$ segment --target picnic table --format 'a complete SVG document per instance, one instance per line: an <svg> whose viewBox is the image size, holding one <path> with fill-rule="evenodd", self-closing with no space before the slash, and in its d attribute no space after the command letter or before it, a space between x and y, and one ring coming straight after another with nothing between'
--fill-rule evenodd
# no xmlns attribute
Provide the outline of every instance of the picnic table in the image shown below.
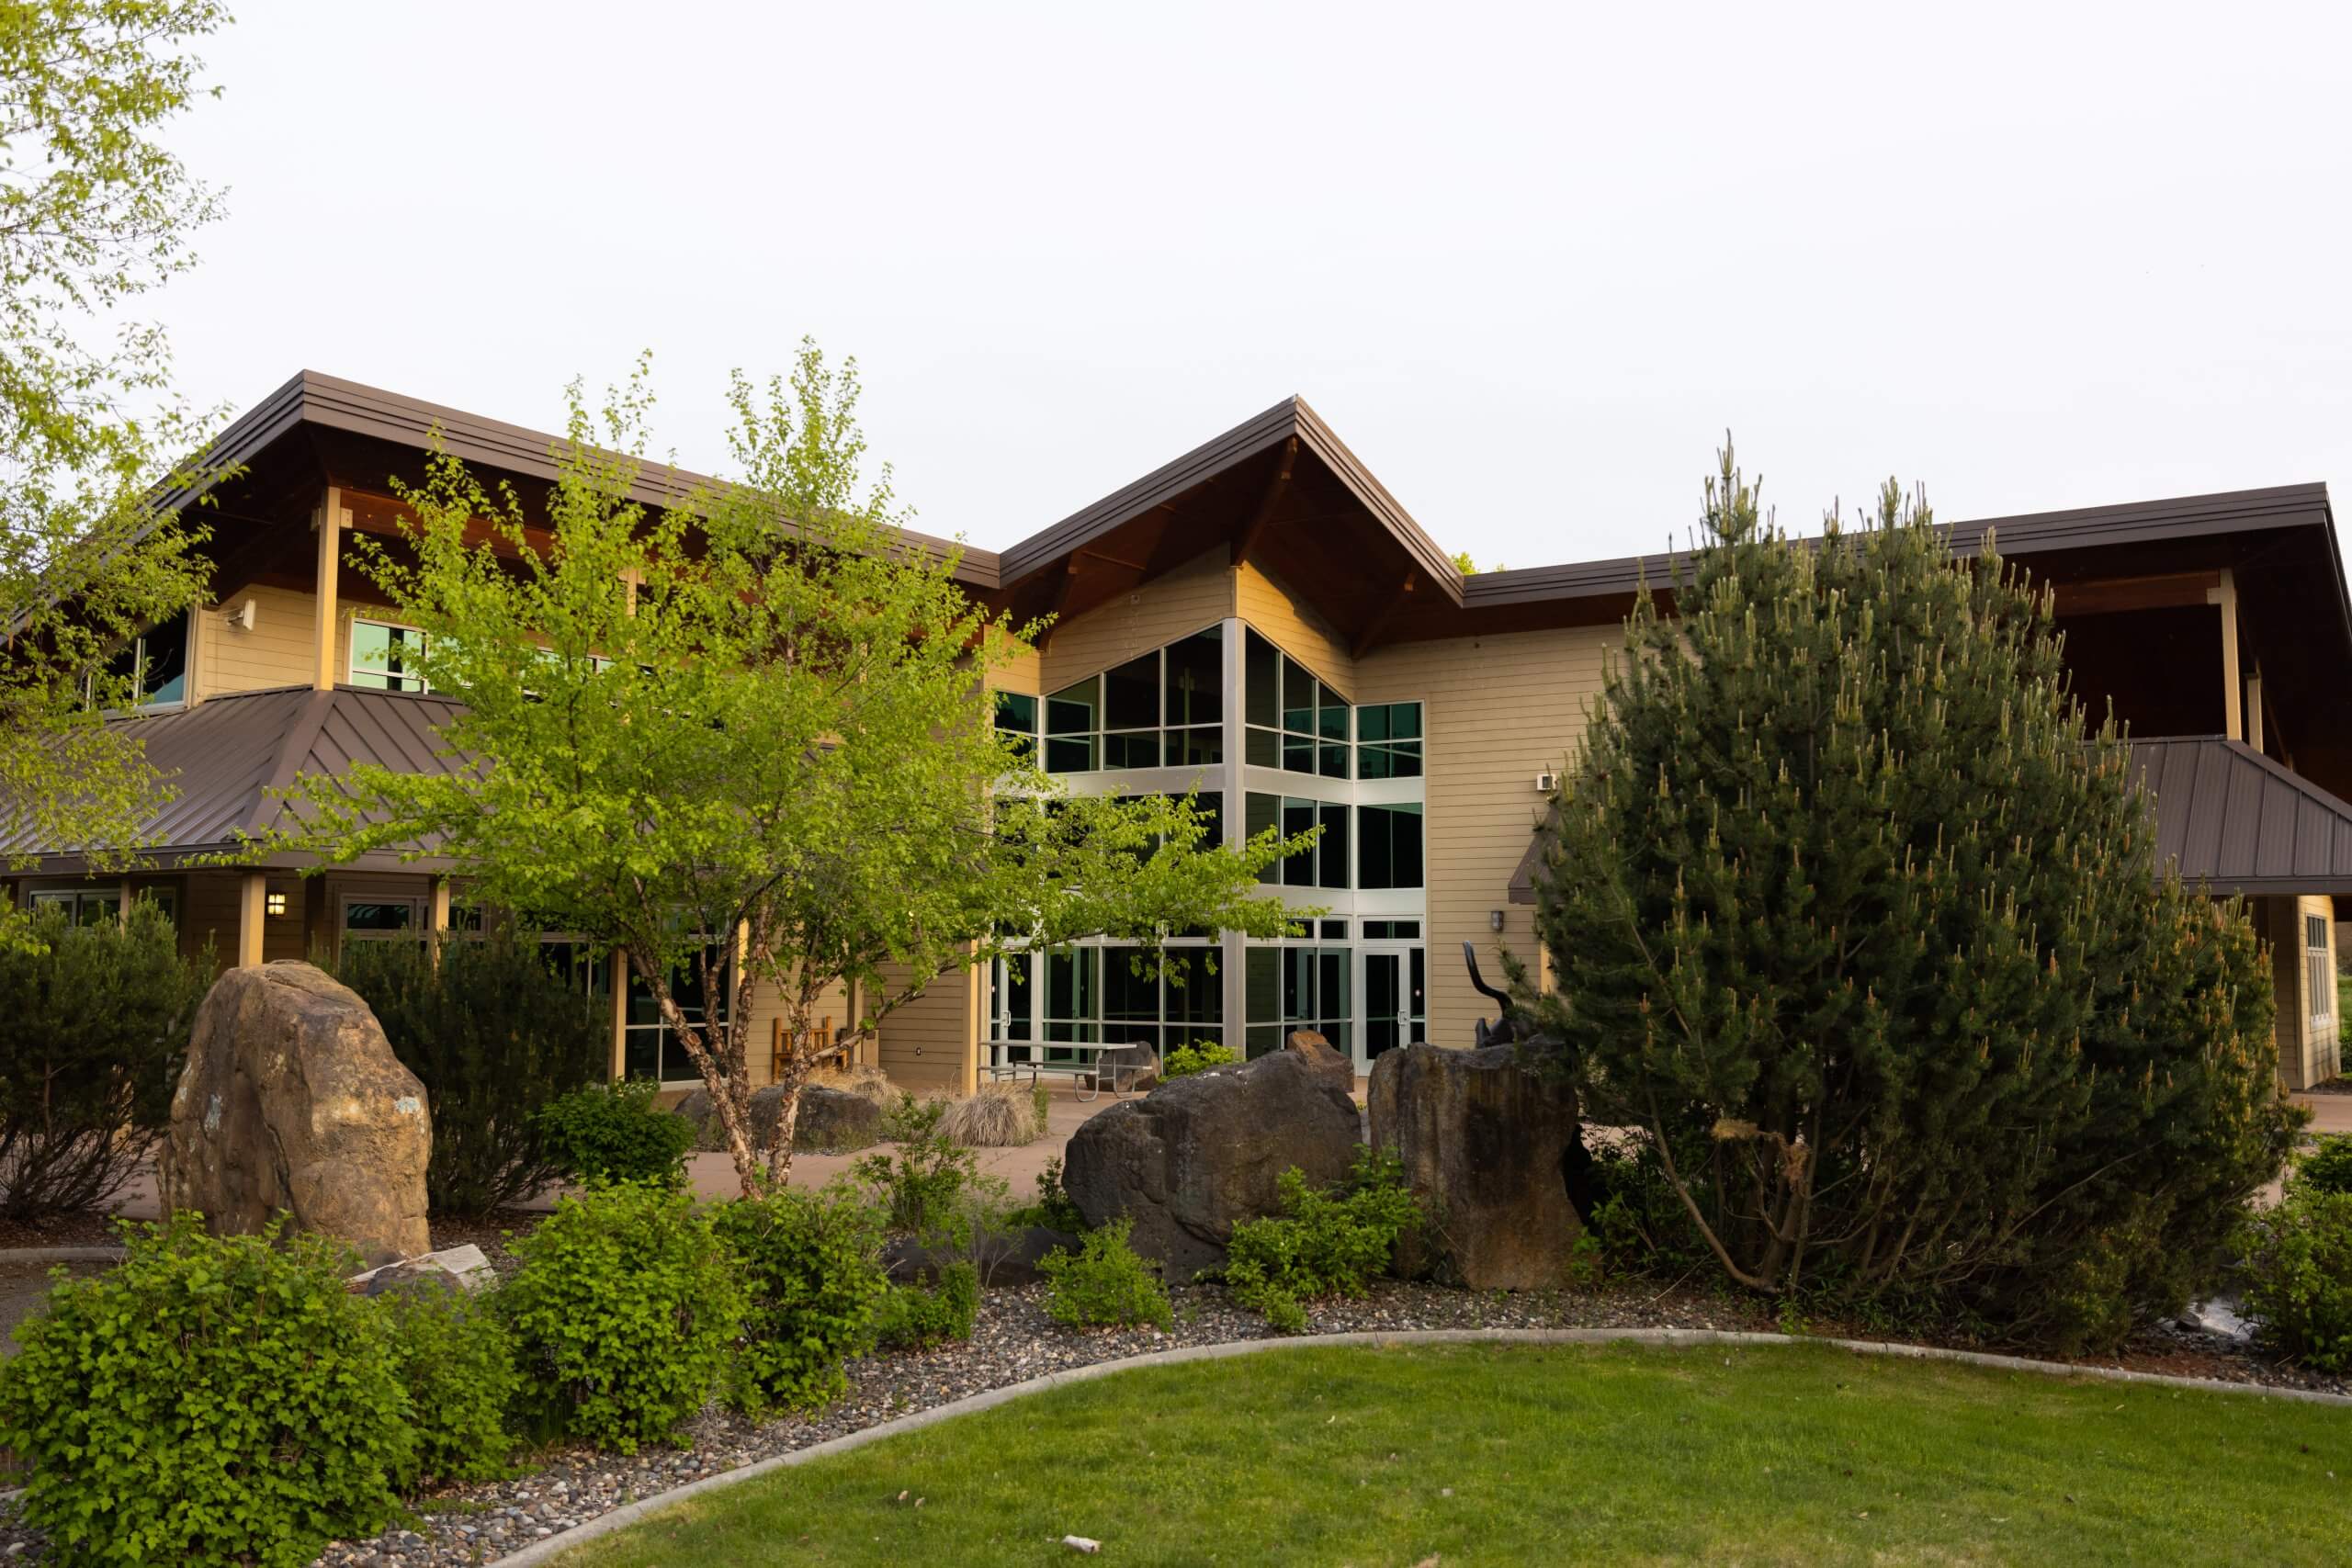
<svg viewBox="0 0 2352 1568"><path fill-rule="evenodd" d="M990 1058L985 1069L993 1079L1017 1079L1025 1074L1036 1084L1046 1075L1071 1077L1079 1100L1089 1102L1100 1096L1106 1077L1115 1099L1132 1090L1137 1077L1156 1069L1156 1053L1152 1066L1138 1062L1102 1063L1100 1058L1104 1052L1131 1050L1142 1042L1052 1042L992 1040L989 1042ZM1046 1050L1087 1054L1091 1060L1053 1062L1042 1059ZM1027 1060L1013 1060L1009 1054L1015 1049L1028 1052ZM1079 1084L1091 1082L1091 1089L1077 1089Z"/></svg>

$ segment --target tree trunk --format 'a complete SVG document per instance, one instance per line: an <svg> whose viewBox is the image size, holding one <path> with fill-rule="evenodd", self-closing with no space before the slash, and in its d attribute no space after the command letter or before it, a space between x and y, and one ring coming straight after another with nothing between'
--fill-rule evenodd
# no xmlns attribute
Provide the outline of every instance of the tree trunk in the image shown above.
<svg viewBox="0 0 2352 1568"><path fill-rule="evenodd" d="M630 961L653 994L664 1023L675 1033L699 1072L709 1093L745 1198L760 1196L762 1166L752 1145L749 1090L742 1053L743 1019L731 1015L723 1031L724 1046L715 1050L706 1031L689 1022L670 994L666 975L651 975L631 949Z"/></svg>

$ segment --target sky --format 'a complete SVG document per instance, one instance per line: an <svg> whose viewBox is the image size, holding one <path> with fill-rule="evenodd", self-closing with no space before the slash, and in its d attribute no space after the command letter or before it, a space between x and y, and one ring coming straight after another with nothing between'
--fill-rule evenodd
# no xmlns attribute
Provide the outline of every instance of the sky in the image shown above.
<svg viewBox="0 0 2352 1568"><path fill-rule="evenodd" d="M758 5L240 0L236 25L200 51L220 92L168 133L196 174L228 189L228 217L198 236L201 265L148 302L171 333L185 392L242 410L305 367L526 425L553 428L573 377L601 387L654 354L658 443L689 468L724 471L727 372L782 372L804 333L861 364L865 431L922 529L1002 548L1294 392L1309 401L1435 538L1491 569L1647 552L1685 537L1726 430L1783 524L1804 532L1895 475L1953 519L2322 479L2352 488L2352 289L2345 280L2352 118L2341 87L2352 6L2003 6Z"/></svg>

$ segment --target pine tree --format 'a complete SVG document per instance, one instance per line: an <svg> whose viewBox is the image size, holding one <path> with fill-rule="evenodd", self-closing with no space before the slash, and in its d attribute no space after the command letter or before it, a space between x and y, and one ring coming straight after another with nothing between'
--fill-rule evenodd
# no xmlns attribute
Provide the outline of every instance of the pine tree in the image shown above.
<svg viewBox="0 0 2352 1568"><path fill-rule="evenodd" d="M2149 812L2113 722L2090 732L2065 680L2047 601L1993 551L1957 561L1923 502L1889 483L1866 525L1795 544L1771 527L1726 447L1672 618L1645 591L1628 625L1625 652L1556 798L1559 830L1539 888L1539 930L1555 966L1552 994L1528 999L1555 1046L1544 1059L1577 1081L1589 1122L1641 1128L1687 1230L1741 1286L1976 1320L2007 1334L2075 1345L2112 1342L2142 1314L2174 1309L2208 1277L2234 1215L2281 1165L2295 1122L2274 1081L2269 972L2242 911L2158 874Z"/></svg>

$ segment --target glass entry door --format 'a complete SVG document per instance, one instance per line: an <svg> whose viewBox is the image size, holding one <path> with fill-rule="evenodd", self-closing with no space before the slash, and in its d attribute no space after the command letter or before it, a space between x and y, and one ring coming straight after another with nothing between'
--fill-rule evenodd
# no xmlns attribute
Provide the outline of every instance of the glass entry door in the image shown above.
<svg viewBox="0 0 2352 1568"><path fill-rule="evenodd" d="M1406 947L1367 947L1362 950L1363 978L1359 992L1364 999L1363 1064L1395 1046L1423 1041L1426 1033L1426 992L1425 949L1419 945Z"/></svg>

